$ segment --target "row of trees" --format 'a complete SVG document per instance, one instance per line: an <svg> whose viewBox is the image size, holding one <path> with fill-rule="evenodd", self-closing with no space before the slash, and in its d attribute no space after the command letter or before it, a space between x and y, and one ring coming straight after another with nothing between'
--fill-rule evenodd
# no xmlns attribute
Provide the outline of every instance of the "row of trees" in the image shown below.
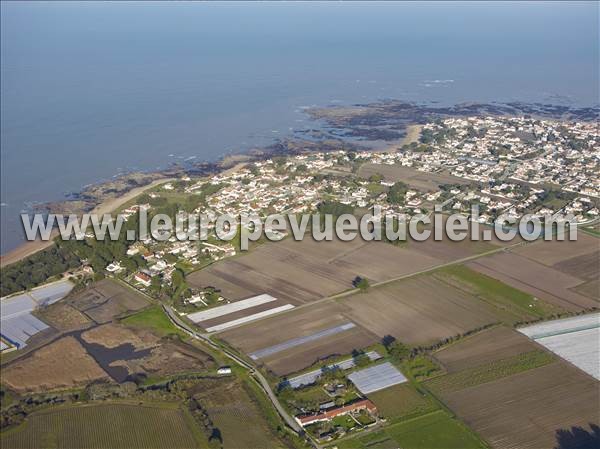
<svg viewBox="0 0 600 449"><path fill-rule="evenodd" d="M77 255L65 248L57 246L53 246L50 248L35 254L21 261L3 268L1 272L0 281L0 296L5 296L16 292L33 288L45 282L52 277L74 268L80 266L80 260Z"/></svg>

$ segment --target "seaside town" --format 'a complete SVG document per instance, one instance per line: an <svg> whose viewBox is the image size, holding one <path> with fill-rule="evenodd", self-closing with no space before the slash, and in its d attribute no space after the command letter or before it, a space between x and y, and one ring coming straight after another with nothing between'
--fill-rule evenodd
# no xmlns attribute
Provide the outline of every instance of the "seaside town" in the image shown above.
<svg viewBox="0 0 600 449"><path fill-rule="evenodd" d="M600 449L600 98L598 74L600 2L441 2L437 1L199 2L29 2L0 0L1 15L0 364L0 449Z"/></svg>
<svg viewBox="0 0 600 449"><path fill-rule="evenodd" d="M248 252L241 251L238 239L223 242L214 236L214 220L206 241L179 240L175 235L162 242L149 237L135 241L97 242L89 231L84 241L69 241L61 244L78 257L61 280L11 299L21 301L19 320L3 323L2 351L8 353L29 347L31 336L48 331L47 318L35 311L53 304L76 286L95 291L74 308L95 318L93 310L113 300L107 282L116 281L161 304L171 320L188 334L210 342L210 335L224 336L247 356L229 355L244 367L250 359L265 373L263 388L273 388L290 427L316 445L340 441L396 424L399 418L440 413L429 393L410 387L411 382L432 382L431 391L437 392L436 376L449 376L441 362L430 355L432 351L475 332L483 332L497 323L476 320L459 333L433 333L439 342L433 345L407 345L386 327L374 327L380 341L359 329L360 318L351 314L336 317L332 326L304 336L294 336L277 343L260 336L262 349L246 345L247 333L238 339L236 331L257 321L295 311L300 304L346 289L368 292L371 281L385 280L398 258L394 251L414 251L387 241L367 261L353 262L358 253L344 249L334 258L334 272L321 276L322 260L276 243L255 242ZM182 177L155 185L117 210L134 230L141 210L149 215L191 213L214 218L218 216L319 213L357 214L378 206L383 214L428 215L440 204L444 213L471 214L471 205L479 205L479 223L491 225L498 216L519 218L528 213L538 217L571 214L579 227L592 227L597 223L600 201L600 132L590 123L548 121L522 117L472 117L444 119L418 127L416 137L382 150L310 152L248 162L207 178ZM525 304L500 304L501 314L515 314L518 323L597 310L587 293L575 309L568 305L540 302L537 297L527 298ZM447 264L439 252L411 253L411 272L435 256L436 264ZM313 292L310 287L299 287L285 272L287 263L296 264L296 276L319 284L325 291ZM551 360L547 354L534 353L527 366L542 366ZM223 364L210 369L211 375L232 376L231 366ZM324 343L314 352L302 353L302 346L323 339ZM441 277L448 284L442 290L457 288L458 281ZM262 267L254 270L244 257L253 258ZM343 343L334 339L347 333L352 335ZM458 257L462 249L443 249ZM300 352L290 358L284 355L298 347ZM284 231L274 231L282 241L288 234ZM265 328L265 335L278 334L273 329ZM273 269L279 259L287 262ZM380 313L371 308L364 313Z"/></svg>
<svg viewBox="0 0 600 449"><path fill-rule="evenodd" d="M203 204L192 212L210 217L226 214L236 217L242 214L295 214L333 210L326 207L331 204L347 212L379 206L383 214L404 214L410 216L432 212L435 204L444 204L444 211L470 214L472 204L478 204L481 223L492 224L497 217L503 215L517 219L528 213L538 217L572 214L578 224L593 223L599 216L600 182L598 175L600 160L600 135L596 126L589 123L562 123L523 118L489 117L474 117L461 119L448 119L423 126L419 141L405 145L395 151L377 152L372 151L315 153L275 158L254 162L231 173L196 181L186 177L176 183L169 182L149 192L150 203L134 204L121 211L126 217L135 214L141 207L150 210L164 198L196 195L208 191ZM173 237L167 242L156 242L152 238L132 244L127 251L128 256L140 255L147 262L148 268L132 274L132 281L142 289L148 289L156 275L168 283L176 266L181 263L196 267L236 255L237 250L233 243L210 239L206 242L180 241ZM203 294L197 291L184 302L202 307L208 305ZM117 260L105 267L109 273L118 273L123 269Z"/></svg>
<svg viewBox="0 0 600 449"><path fill-rule="evenodd" d="M471 117L446 119L423 126L418 140L388 151L310 153L253 162L233 171L198 180L186 176L175 182L163 183L142 197L148 201L129 205L119 212L127 219L143 209L150 213L163 207L174 199L180 204L202 196L201 205L190 212L214 218L225 213L237 218L240 214L264 216L268 214L333 213L351 213L379 206L383 214L404 214L408 217L430 213L436 204L442 204L445 212L470 214L472 204L478 205L480 223L491 224L501 215L517 219L526 214L542 217L546 215L572 214L578 224L593 223L599 216L600 182L598 175L600 160L600 135L595 124L553 122L520 117ZM129 245L124 256L137 259L140 269L127 269L123 260L112 260L105 268L107 275L125 276L134 285L144 292L157 291L162 285L171 286L173 273L180 267L186 272L240 253L234 242L219 241L213 234L206 242L180 241L174 236L164 243L150 237ZM186 289L178 306L182 314L215 304L225 299L211 290ZM89 266L83 270L94 272Z"/></svg>

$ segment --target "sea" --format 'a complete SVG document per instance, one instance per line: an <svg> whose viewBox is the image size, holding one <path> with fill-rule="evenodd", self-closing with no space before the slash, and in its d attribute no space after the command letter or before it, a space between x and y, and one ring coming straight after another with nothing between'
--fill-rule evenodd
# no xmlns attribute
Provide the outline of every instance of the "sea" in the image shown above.
<svg viewBox="0 0 600 449"><path fill-rule="evenodd" d="M266 145L300 130L314 127L305 112L307 107L363 103L386 99L450 105L461 102L519 101L591 106L599 103L599 8L597 2L434 2L345 2L165 2L1 2L1 134L0 253L5 253L24 242L19 214L40 203L64 199L66 194L130 171L159 169L180 161L207 161Z"/></svg>

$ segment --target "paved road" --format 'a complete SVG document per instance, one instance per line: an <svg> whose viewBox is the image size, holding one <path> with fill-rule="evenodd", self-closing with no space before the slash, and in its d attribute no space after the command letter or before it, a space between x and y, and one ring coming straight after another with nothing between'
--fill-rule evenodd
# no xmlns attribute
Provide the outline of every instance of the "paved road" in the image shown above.
<svg viewBox="0 0 600 449"><path fill-rule="evenodd" d="M280 403L277 397L271 388L266 378L253 366L233 353L213 342L208 335L197 332L180 318L176 312L169 306L163 305L163 308L167 315L175 325L193 337L203 341L216 350L222 353L240 365L248 369L264 390L271 402L287 425L298 434L302 433L302 428L287 412Z"/></svg>

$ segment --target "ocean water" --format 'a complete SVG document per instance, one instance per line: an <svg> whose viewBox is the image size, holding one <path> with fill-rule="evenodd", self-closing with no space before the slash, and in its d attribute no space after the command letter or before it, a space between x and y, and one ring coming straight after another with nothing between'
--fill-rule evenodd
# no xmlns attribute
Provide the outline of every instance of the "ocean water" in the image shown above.
<svg viewBox="0 0 600 449"><path fill-rule="evenodd" d="M23 242L19 213L35 203L62 199L66 192L78 191L87 184L109 179L118 173L138 169L151 170L185 159L212 160L224 155L271 143L274 139L311 125L302 111L305 106L367 102L387 98L448 104L465 101L539 101L575 105L595 105L599 102L598 50L598 3L578 3L344 3L91 3L1 2L1 253Z"/></svg>

